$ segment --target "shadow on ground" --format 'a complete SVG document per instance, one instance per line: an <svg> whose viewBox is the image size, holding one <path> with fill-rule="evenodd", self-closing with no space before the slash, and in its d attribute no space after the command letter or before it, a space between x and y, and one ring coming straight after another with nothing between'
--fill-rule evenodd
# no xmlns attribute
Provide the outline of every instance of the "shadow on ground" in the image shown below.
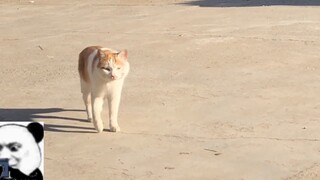
<svg viewBox="0 0 320 180"><path fill-rule="evenodd" d="M54 119L69 120L76 121L87 122L86 119L82 119L66 117L53 115L50 115L50 113L56 113L69 111L78 112L86 112L83 110L73 109L53 108L31 109L5 109L1 108L0 111L0 121L33 121L39 119ZM94 128L83 127L66 125L59 125L49 124L45 122L44 121L45 126L44 128L45 130L46 131L60 132L81 133L95 133ZM69 130L71 129L77 129L75 130Z"/></svg>
<svg viewBox="0 0 320 180"><path fill-rule="evenodd" d="M180 4L186 5L190 5L204 7L245 7L264 6L282 6L280 5L289 6L320 6L320 0L195 0L193 1L185 2Z"/></svg>

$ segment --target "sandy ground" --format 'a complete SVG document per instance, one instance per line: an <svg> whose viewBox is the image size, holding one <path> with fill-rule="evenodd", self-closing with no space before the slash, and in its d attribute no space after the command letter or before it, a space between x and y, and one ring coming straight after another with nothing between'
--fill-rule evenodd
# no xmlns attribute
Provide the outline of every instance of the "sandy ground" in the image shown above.
<svg viewBox="0 0 320 180"><path fill-rule="evenodd" d="M316 0L288 4L273 0L266 7L261 0L254 4L250 1L230 0L188 2L180 0L94 0L90 1L78 0L64 1L60 0L30 1L0 0L0 95L0 120L32 120L45 122L45 179L235 179L320 179L320 94L320 5ZM80 51L88 45L101 45L117 49L128 49L131 71L125 83L119 119L122 132L114 133L106 131L101 134L95 133L92 124L87 122L79 87L79 79L77 69L77 58Z"/></svg>

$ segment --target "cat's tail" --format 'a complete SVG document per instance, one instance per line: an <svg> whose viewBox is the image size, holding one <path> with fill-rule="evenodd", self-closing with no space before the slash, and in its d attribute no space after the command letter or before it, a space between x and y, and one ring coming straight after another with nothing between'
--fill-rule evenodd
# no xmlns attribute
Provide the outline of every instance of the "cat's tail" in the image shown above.
<svg viewBox="0 0 320 180"><path fill-rule="evenodd" d="M88 82L89 78L88 77L88 72L86 70L86 59L87 59L85 55L85 50L87 49L84 49L79 55L78 68L79 74L81 79L87 82Z"/></svg>

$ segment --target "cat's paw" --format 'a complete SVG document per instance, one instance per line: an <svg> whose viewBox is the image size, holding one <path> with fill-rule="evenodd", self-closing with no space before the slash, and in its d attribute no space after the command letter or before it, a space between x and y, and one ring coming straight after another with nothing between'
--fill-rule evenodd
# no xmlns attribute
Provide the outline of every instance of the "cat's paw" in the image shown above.
<svg viewBox="0 0 320 180"><path fill-rule="evenodd" d="M119 132L120 131L120 127L118 126L110 126L110 131L113 132Z"/></svg>
<svg viewBox="0 0 320 180"><path fill-rule="evenodd" d="M96 130L98 134L99 133L103 132L103 127L95 127Z"/></svg>
<svg viewBox="0 0 320 180"><path fill-rule="evenodd" d="M104 128L103 123L94 123L94 126L97 132L100 133L102 132Z"/></svg>
<svg viewBox="0 0 320 180"><path fill-rule="evenodd" d="M99 133L103 132L103 127L98 127L97 126L96 131Z"/></svg>

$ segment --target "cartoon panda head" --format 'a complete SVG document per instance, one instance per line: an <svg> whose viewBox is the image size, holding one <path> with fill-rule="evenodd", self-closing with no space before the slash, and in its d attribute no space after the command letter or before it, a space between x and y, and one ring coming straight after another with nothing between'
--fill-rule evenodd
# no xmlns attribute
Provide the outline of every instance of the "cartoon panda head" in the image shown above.
<svg viewBox="0 0 320 180"><path fill-rule="evenodd" d="M42 140L44 136L43 131L43 126L38 123L34 122L24 126L16 124L8 124L0 126L0 159L9 159L9 166L14 169L18 169L19 170L26 175L29 175L40 166L41 162L41 152L38 143Z"/></svg>

